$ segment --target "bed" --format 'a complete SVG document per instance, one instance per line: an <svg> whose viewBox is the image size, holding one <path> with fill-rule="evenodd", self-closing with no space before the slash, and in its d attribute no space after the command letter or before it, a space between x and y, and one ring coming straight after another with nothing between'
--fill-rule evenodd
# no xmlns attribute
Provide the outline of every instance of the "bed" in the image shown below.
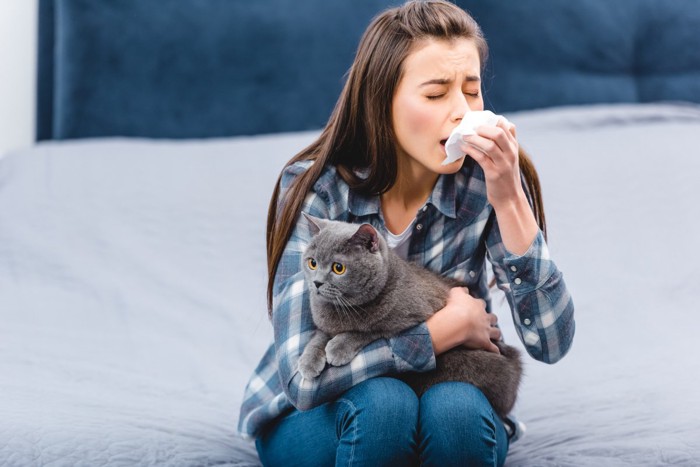
<svg viewBox="0 0 700 467"><path fill-rule="evenodd" d="M200 0L40 0L36 144L0 155L0 466L260 465L252 443L236 435L238 411L247 379L272 338L265 307L265 214L272 188L283 163L317 136L335 101L360 34L372 16L393 2L260 1ZM552 367L529 359L516 413L527 425L527 434L510 448L507 466L581 466L700 465L700 364L697 350L700 290L694 276L700 262L700 186L696 180L700 169L700 8L695 0L578 1L457 1L481 22L491 47L491 61L484 77L487 106L517 124L519 140L532 156L542 181L552 254L565 275L576 305L577 332L570 355ZM520 346L503 297L495 294L494 305L507 341Z"/></svg>

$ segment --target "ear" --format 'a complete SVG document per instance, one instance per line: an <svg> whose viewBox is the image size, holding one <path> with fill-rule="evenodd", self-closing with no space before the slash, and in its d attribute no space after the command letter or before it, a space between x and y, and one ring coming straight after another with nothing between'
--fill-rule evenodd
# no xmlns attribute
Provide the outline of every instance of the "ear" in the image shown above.
<svg viewBox="0 0 700 467"><path fill-rule="evenodd" d="M301 213L306 220L310 231L313 236L317 235L323 226L323 220L310 215L304 212Z"/></svg>
<svg viewBox="0 0 700 467"><path fill-rule="evenodd" d="M376 253L379 249L379 238L378 233L374 227L369 224L362 224L354 235L350 239L350 243L360 245L368 249L372 253Z"/></svg>

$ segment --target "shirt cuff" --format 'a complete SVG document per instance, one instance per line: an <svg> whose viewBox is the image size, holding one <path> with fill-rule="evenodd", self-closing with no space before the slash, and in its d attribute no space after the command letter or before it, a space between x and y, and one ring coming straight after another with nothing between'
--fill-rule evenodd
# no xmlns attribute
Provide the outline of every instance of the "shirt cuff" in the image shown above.
<svg viewBox="0 0 700 467"><path fill-rule="evenodd" d="M432 344L432 340L427 326L425 322L404 331L395 337L389 339L389 345L392 351L397 371L402 372L412 371L423 372L431 370L435 368L435 356Z"/></svg>
<svg viewBox="0 0 700 467"><path fill-rule="evenodd" d="M526 294L536 290L543 285L556 270L556 268L550 258L550 254L542 232L538 231L537 235L528 249L523 255L517 255L507 252L503 261L505 271L511 290L514 295Z"/></svg>

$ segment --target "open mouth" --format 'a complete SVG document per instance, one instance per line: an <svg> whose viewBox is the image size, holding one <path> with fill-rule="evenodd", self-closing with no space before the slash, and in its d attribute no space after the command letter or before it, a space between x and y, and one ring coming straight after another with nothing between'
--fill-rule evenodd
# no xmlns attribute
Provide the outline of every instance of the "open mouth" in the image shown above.
<svg viewBox="0 0 700 467"><path fill-rule="evenodd" d="M445 145L447 141L447 137L446 139L442 139L440 142L441 145L444 146L445 146Z"/></svg>

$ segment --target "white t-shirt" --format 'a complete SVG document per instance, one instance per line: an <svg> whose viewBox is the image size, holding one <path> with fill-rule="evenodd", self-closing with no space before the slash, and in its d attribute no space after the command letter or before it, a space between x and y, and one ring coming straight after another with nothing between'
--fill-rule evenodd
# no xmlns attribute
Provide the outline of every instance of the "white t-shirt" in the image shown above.
<svg viewBox="0 0 700 467"><path fill-rule="evenodd" d="M387 230L388 234L387 241L388 246L400 257L407 260L408 254L409 240L410 240L416 219L414 219L402 233L396 235Z"/></svg>

